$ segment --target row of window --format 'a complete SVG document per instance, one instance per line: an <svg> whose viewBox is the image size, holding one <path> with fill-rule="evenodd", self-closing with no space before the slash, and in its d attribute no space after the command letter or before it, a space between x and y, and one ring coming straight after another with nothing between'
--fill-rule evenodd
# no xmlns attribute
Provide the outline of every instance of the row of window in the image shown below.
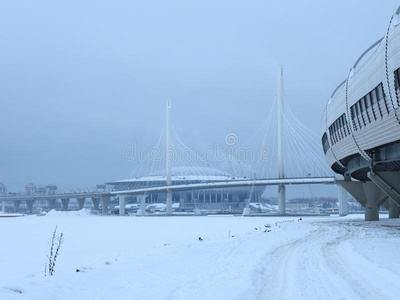
<svg viewBox="0 0 400 300"><path fill-rule="evenodd" d="M331 144L335 144L336 143L345 137L350 134L350 131L345 114L342 114L336 121L332 123L332 124L329 128L330 136L330 140Z"/></svg>
<svg viewBox="0 0 400 300"><path fill-rule="evenodd" d="M376 88L363 97L351 107L351 117L354 130L358 131L359 130L379 118L382 118L386 113L389 114L389 108L386 97L384 93L382 82Z"/></svg>
<svg viewBox="0 0 400 300"><path fill-rule="evenodd" d="M384 114L389 114L389 107L386 96L383 89L383 85L381 82L380 84L350 107L351 121L354 129L356 132L379 118L383 118ZM333 122L329 128L330 138L330 144L335 144L342 139L346 137L350 134L350 128L344 113L340 117ZM395 78L395 87L397 103L400 107L400 68L394 72ZM329 147L328 139L326 133L322 137L323 148L325 153L328 151Z"/></svg>

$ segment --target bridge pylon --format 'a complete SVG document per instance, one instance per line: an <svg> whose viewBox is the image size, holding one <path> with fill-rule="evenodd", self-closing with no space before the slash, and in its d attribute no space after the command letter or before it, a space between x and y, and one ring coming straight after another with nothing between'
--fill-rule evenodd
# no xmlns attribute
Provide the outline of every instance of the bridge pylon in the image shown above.
<svg viewBox="0 0 400 300"><path fill-rule="evenodd" d="M278 81L278 179L285 179L284 151L284 84L283 71L283 67L281 64L279 68ZM279 213L283 216L286 211L285 203L286 205L286 188L284 184L280 184L278 187L278 195Z"/></svg>

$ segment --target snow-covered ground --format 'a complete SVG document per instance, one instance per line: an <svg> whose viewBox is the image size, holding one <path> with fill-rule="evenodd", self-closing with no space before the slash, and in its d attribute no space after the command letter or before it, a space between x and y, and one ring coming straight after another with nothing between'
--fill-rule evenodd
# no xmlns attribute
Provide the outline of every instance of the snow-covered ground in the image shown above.
<svg viewBox="0 0 400 300"><path fill-rule="evenodd" d="M0 299L214 299L398 299L400 283L400 221L384 219L378 222L363 222L362 216L305 218L285 217L234 217L230 216L144 217L92 216L85 211L64 213L54 212L44 216L28 216L16 218L0 218L1 233L0 240ZM55 277L44 277L48 241L56 225L65 233L65 241L56 265Z"/></svg>

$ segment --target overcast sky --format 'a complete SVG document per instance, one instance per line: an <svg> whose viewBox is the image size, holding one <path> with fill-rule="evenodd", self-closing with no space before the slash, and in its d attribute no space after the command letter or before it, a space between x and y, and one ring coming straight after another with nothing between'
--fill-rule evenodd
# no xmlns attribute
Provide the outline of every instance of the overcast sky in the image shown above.
<svg viewBox="0 0 400 300"><path fill-rule="evenodd" d="M1 106L0 127L0 180L12 191L23 190L24 185L29 182L40 184L57 183L60 187L89 187L96 184L128 177L134 167L134 163L125 161L121 152L133 141L140 145L151 146L156 143L164 120L166 98L171 98L173 109L173 121L181 138L187 145L200 147L223 142L226 133L235 132L241 140L246 140L263 122L276 93L276 78L279 63L285 65L285 81L286 99L301 121L318 134L320 130L320 119L326 102L332 91L347 75L350 67L362 52L385 33L391 16L400 4L395 0L377 1L356 0L348 1L310 1L267 0L249 1L149 1L95 0L21 1L1 0L0 7L0 95Z"/></svg>

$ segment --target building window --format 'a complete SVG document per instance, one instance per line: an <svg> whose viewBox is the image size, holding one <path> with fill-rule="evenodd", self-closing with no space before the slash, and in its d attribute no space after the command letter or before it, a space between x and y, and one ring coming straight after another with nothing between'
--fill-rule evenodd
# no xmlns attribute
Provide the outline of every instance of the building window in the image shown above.
<svg viewBox="0 0 400 300"><path fill-rule="evenodd" d="M363 99L365 103L366 111L367 119L368 117L368 122L371 123L371 115L369 111L369 110L371 106L370 98L369 93L363 98Z"/></svg>
<svg viewBox="0 0 400 300"><path fill-rule="evenodd" d="M381 82L376 88L377 95L378 101L378 103L383 103L383 104L385 107L388 114L389 114L389 108L387 104L385 95L383 90L383 86Z"/></svg>
<svg viewBox="0 0 400 300"><path fill-rule="evenodd" d="M355 105L356 114L359 127L361 130L362 126L361 117L360 104L358 101Z"/></svg>
<svg viewBox="0 0 400 300"><path fill-rule="evenodd" d="M330 147L328 140L327 135L328 134L324 133L322 139L322 144L325 155L326 154Z"/></svg>
<svg viewBox="0 0 400 300"><path fill-rule="evenodd" d="M394 72L395 78L395 90L397 102L398 106L400 106L400 68L398 69Z"/></svg>

